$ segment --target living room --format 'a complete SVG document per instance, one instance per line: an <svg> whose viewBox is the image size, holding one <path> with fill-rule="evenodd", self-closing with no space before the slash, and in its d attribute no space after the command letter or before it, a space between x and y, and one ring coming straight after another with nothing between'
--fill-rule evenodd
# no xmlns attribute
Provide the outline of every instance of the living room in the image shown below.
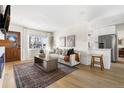
<svg viewBox="0 0 124 93"><path fill-rule="evenodd" d="M12 42L11 48L18 48L20 52L17 52L10 59L10 51L8 52L7 48L10 48L10 45L6 46L5 51L6 51L5 56L6 61L5 64L5 68L3 72L3 79L1 79L2 84L1 87L17 87L24 88L28 87L32 88L41 87L83 87L124 87L122 70L124 65L122 60L118 63L118 54L115 55L113 60L113 55L111 55L111 51L110 47L102 47L104 42L100 42L99 36L108 35L116 35L118 26L124 23L123 13L124 6L85 6L81 5L73 6L66 5L62 6L60 5L54 6L48 5L44 6L40 5L24 5L20 6L16 5L10 5L10 15L10 24L8 29L6 39ZM49 68L39 67L44 71L41 71L43 75L49 79L47 80L44 78L40 78L41 74L39 76L38 71L36 67L32 68L32 63L37 63L34 65L41 65L45 64ZM94 63L92 66L92 58L96 57L100 58L102 64L94 67ZM6 8L6 5L0 7L3 14ZM19 53L19 59L13 59L17 53ZM57 73L53 72L50 73L49 71L53 70L57 71L56 68L60 69ZM48 57L46 59L39 57L41 56ZM55 59L48 58L52 55ZM32 76L36 75L38 79ZM116 47L118 42L115 42ZM100 54L94 56L93 54ZM101 85L98 85L100 81ZM47 71L51 74L46 73ZM56 65L61 63L61 65ZM24 78L25 75L27 79ZM81 75L85 74L86 76ZM19 33L19 35L16 34ZM10 78L10 80L7 79ZM43 59L43 64L42 62ZM91 81L94 80L96 81Z"/></svg>

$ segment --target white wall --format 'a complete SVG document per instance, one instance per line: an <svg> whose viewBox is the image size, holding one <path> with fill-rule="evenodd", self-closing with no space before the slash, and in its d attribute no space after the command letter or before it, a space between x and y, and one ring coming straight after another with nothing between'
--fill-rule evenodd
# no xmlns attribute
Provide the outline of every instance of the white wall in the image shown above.
<svg viewBox="0 0 124 93"><path fill-rule="evenodd" d="M20 32L21 34L21 60L28 60L33 59L33 57L39 53L39 49L35 49L33 50L29 49L28 45L29 47L29 38L28 38L30 34L35 35L45 35L49 37L50 38L52 34L52 33L41 31L36 30L32 29L26 28L25 27L14 24L11 24L9 28L10 31Z"/></svg>
<svg viewBox="0 0 124 93"><path fill-rule="evenodd" d="M118 39L121 39L122 40L122 44L120 44L122 45L118 44L118 48L124 48L124 30L122 31L118 31L117 33Z"/></svg>
<svg viewBox="0 0 124 93"><path fill-rule="evenodd" d="M101 17L96 19L91 22L90 23L91 28L92 26L92 31L90 32L89 33L93 32L91 33L93 33L93 35L89 41L93 40L92 41L92 45L90 45L96 48L98 48L98 43L97 45L98 40L97 36L98 38L98 35L115 34L117 34L117 30L120 30L124 29L124 26L121 24L124 23L124 13L121 14L113 15ZM94 43L95 42L97 43Z"/></svg>
<svg viewBox="0 0 124 93"><path fill-rule="evenodd" d="M122 44L120 46L118 43L118 51L119 51L119 48L124 48L124 23L122 24L118 24L116 25L117 37L118 39L122 39ZM124 59L119 57L119 54L118 55L118 61L122 61L123 63ZM116 52L118 53L119 53L119 52Z"/></svg>
<svg viewBox="0 0 124 93"><path fill-rule="evenodd" d="M120 14L105 16L101 16L100 18L97 18L91 22L90 23L92 27L102 27L109 26L113 25L120 24L124 23L124 13L120 13Z"/></svg>
<svg viewBox="0 0 124 93"><path fill-rule="evenodd" d="M63 36L74 35L76 36L75 40L77 41L75 41L76 45L74 48L76 50L82 51L81 52L81 63L83 64L87 64L88 61L87 60L88 44L88 40L87 42L88 38L87 40L88 26L88 24L86 23L82 23L81 25L77 25L61 30L54 33L55 47L62 48L70 48L68 47L60 47L60 43L61 43L59 40L59 38Z"/></svg>
<svg viewBox="0 0 124 93"><path fill-rule="evenodd" d="M116 34L116 26L114 25L110 26L107 26L99 28L97 28L89 30L89 32L88 33L92 35L89 37L88 38L88 42L90 42L90 46L92 46L89 48L93 49L97 49L98 47L98 36L102 35L115 34Z"/></svg>

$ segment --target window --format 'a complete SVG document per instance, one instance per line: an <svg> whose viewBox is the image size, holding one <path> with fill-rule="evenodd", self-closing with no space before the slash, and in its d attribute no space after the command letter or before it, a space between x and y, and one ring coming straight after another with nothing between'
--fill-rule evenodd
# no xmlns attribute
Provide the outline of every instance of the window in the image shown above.
<svg viewBox="0 0 124 93"><path fill-rule="evenodd" d="M29 38L29 48L33 49L40 48L44 48L46 45L48 41L48 37L46 36L42 36L34 35L30 35Z"/></svg>

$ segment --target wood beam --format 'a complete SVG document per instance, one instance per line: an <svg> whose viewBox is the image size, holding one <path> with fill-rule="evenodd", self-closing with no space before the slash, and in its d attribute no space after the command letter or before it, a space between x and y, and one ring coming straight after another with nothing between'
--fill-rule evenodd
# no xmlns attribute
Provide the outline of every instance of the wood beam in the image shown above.
<svg viewBox="0 0 124 93"><path fill-rule="evenodd" d="M0 46L4 46L7 47L12 45L14 43L12 41L8 40L6 40L0 39Z"/></svg>

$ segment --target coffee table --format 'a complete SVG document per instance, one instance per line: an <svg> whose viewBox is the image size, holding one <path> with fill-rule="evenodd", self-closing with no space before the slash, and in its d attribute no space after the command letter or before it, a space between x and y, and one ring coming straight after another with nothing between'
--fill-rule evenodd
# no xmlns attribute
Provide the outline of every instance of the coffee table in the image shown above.
<svg viewBox="0 0 124 93"><path fill-rule="evenodd" d="M41 57L39 56L35 56L34 59L34 65L35 65L43 70L43 71L48 72L55 70L58 68L58 64L56 63L58 63L58 59L54 57L50 56Z"/></svg>

